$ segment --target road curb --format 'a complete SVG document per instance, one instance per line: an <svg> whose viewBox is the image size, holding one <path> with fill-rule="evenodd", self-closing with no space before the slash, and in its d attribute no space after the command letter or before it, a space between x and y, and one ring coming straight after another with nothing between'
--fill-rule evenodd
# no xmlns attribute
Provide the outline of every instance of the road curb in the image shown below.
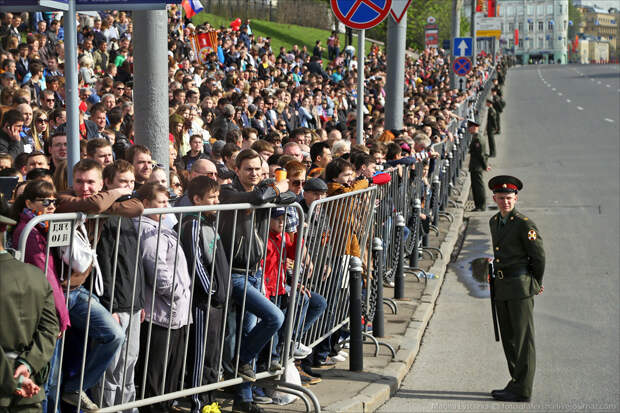
<svg viewBox="0 0 620 413"><path fill-rule="evenodd" d="M442 256L437 258L428 272L437 275L439 278L429 280L424 289L420 302L412 316L399 348L393 361L380 371L372 371L381 375L382 379L377 382L371 383L353 398L342 400L324 407L323 412L373 412L389 400L392 395L396 393L405 377L409 372L414 361L419 351L425 330L434 312L435 304L444 281L451 254L456 244L464 217L464 206L469 194L471 184L469 174L463 180L463 184L460 189L461 193L457 201L461 206L452 210L454 219L440 248Z"/></svg>

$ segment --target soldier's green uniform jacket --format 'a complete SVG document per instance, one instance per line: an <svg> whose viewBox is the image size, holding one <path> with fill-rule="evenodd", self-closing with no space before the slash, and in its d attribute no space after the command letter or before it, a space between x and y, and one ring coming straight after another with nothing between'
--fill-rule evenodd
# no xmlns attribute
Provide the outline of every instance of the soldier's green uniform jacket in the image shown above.
<svg viewBox="0 0 620 413"><path fill-rule="evenodd" d="M498 114L503 112L506 103L505 102L498 93L493 98L493 107L496 111Z"/></svg>
<svg viewBox="0 0 620 413"><path fill-rule="evenodd" d="M497 132L499 124L497 111L492 107L494 106L489 106L487 112L487 121L486 128L487 132L491 132L493 134Z"/></svg>
<svg viewBox="0 0 620 413"><path fill-rule="evenodd" d="M486 146L480 138L478 134L473 134L471 142L469 148L470 158L469 167L469 171L486 170L488 165L487 163L488 155L486 150Z"/></svg>
<svg viewBox="0 0 620 413"><path fill-rule="evenodd" d="M534 296L539 292L543 277L545 266L545 256L542 238L534 222L514 209L505 219L505 224L501 224L502 218L500 212L490 218L490 224L494 256L494 267L496 272L495 283L496 300L511 300ZM502 271L501 278L498 271Z"/></svg>
<svg viewBox="0 0 620 413"><path fill-rule="evenodd" d="M1 295L0 304L0 407L33 405L42 401L45 397L43 386L47 378L48 365L54 350L59 329L51 286L41 270L29 264L24 264L5 252L0 252L0 291ZM20 362L17 360L24 360L31 369L31 377L41 388L38 394L30 398L22 398L13 394L17 387L17 382L12 376Z"/></svg>

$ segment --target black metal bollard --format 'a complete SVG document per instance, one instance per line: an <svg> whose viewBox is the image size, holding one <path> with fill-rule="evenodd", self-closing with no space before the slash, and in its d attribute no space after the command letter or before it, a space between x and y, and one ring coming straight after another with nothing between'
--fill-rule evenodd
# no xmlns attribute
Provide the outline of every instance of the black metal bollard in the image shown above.
<svg viewBox="0 0 620 413"><path fill-rule="evenodd" d="M362 263L360 259L353 256L350 260L350 275L349 279L350 291L349 321L350 327L350 350L349 367L350 371L363 371L363 355L362 332L362 324L361 320L362 314Z"/></svg>
<svg viewBox="0 0 620 413"><path fill-rule="evenodd" d="M384 337L384 321L383 298L383 244L380 238L374 237L373 244L374 258L375 268L377 268L375 281L377 288L376 308L375 310L373 322L373 336L378 337Z"/></svg>
<svg viewBox="0 0 620 413"><path fill-rule="evenodd" d="M417 226L412 232L409 236L415 236L414 242L414 246L411 253L410 257L410 267L414 268L418 267L419 255L418 243L419 235L418 237L419 231L420 216L421 208L421 202L419 198L414 199L413 214L415 218L414 221ZM428 237L425 234L424 237Z"/></svg>
<svg viewBox="0 0 620 413"><path fill-rule="evenodd" d="M395 225L399 233L397 235L400 239L398 255L398 260L394 280L395 285L394 290L394 299L400 299L404 298L404 241L404 231L405 221L403 216L400 213L396 216Z"/></svg>

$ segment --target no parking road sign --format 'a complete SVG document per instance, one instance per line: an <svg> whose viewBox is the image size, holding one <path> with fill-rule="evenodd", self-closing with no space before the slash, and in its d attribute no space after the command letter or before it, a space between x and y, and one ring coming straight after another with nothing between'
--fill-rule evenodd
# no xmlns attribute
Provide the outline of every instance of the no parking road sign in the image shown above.
<svg viewBox="0 0 620 413"><path fill-rule="evenodd" d="M392 0L331 0L331 6L334 13L339 20L348 27L361 30L371 28L383 21L390 11L392 4Z"/></svg>
<svg viewBox="0 0 620 413"><path fill-rule="evenodd" d="M454 60L453 67L453 69L454 73L458 76L465 76L472 71L472 63L470 59L466 57L459 57Z"/></svg>

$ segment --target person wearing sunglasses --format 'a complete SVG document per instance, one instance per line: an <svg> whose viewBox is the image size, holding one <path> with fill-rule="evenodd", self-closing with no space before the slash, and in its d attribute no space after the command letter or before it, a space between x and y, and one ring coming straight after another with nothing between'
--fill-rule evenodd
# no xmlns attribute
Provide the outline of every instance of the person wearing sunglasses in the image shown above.
<svg viewBox="0 0 620 413"><path fill-rule="evenodd" d="M44 221L37 224L28 235L25 252L24 262L36 266L44 272L53 292L55 308L61 332L67 329L70 325L70 319L68 310L65 304L65 297L58 278L57 263L53 256L46 260L49 221ZM55 187L46 180L34 180L26 185L22 194L17 199L13 207L13 218L19 222L13 234L13 245L18 245L20 237L25 227L34 217L45 214L51 214L55 212L56 204ZM50 372L48 381L44 387L47 395L46 402L53 407L56 393L56 379L58 374L60 350L58 342L50 363Z"/></svg>

